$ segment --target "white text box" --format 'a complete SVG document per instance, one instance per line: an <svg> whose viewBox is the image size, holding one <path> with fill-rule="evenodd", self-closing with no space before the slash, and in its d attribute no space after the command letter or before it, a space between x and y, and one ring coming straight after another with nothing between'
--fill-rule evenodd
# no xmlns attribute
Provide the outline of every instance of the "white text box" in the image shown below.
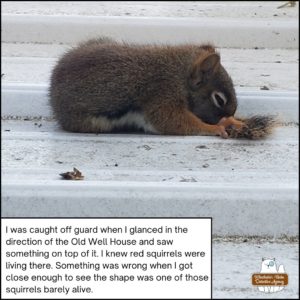
<svg viewBox="0 0 300 300"><path fill-rule="evenodd" d="M211 219L189 218L106 218L92 219L2 219L2 298L79 298L83 299L136 298L142 299L149 298L198 298L211 298Z"/></svg>

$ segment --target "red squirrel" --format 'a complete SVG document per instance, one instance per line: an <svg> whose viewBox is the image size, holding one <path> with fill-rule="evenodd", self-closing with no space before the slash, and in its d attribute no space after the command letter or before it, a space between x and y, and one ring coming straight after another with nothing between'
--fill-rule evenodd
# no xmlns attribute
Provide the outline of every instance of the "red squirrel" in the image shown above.
<svg viewBox="0 0 300 300"><path fill-rule="evenodd" d="M64 54L55 67L51 76L50 93L50 102L57 119L64 130L75 132L90 133L106 133L133 129L142 130L148 133L171 135L217 135L224 138L228 138L227 127L241 128L243 123L233 117L237 108L237 99L232 80L220 62L220 56L212 45L196 45L190 44L173 46L167 45L140 45L117 42L108 38L99 38L83 43Z"/></svg>

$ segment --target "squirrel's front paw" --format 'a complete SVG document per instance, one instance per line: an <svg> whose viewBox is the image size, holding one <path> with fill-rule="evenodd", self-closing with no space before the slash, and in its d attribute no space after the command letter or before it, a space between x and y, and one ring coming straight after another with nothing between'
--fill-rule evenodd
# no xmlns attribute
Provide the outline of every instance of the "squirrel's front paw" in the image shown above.
<svg viewBox="0 0 300 300"><path fill-rule="evenodd" d="M226 139L227 137L228 139L228 133L226 131L225 127L221 125L216 125L216 131L215 129L216 135L222 136L221 137Z"/></svg>
<svg viewBox="0 0 300 300"><path fill-rule="evenodd" d="M230 126L238 130L242 129L245 125L245 123L236 119L233 117L227 117L229 118L223 117L219 122L217 125L222 126L225 128L230 127Z"/></svg>

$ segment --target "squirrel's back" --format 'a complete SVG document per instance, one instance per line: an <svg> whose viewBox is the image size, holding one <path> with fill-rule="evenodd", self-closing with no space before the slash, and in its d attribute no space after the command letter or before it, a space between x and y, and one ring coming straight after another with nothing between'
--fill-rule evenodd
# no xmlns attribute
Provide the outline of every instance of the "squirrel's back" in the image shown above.
<svg viewBox="0 0 300 300"><path fill-rule="evenodd" d="M78 118L78 122L89 116L102 116L110 118L118 118L129 112L139 112L144 104L156 95L163 94L165 89L168 89L168 94L174 94L174 101L182 101L177 95L182 94L183 98L187 98L187 79L193 62L200 54L208 51L210 46L203 46L185 45L181 46L153 45L140 45L124 43L120 43L108 38L101 38L85 42L67 52L58 62L52 73L50 89L50 100L56 117L66 130L79 131L74 124L74 118Z"/></svg>

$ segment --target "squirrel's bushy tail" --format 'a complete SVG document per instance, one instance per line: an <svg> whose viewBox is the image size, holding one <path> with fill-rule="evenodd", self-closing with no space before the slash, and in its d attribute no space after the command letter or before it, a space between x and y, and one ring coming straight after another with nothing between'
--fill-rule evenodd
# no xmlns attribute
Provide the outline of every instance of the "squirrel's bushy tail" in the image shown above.
<svg viewBox="0 0 300 300"><path fill-rule="evenodd" d="M272 133L274 128L278 126L280 123L277 117L275 116L269 116L260 115L256 116L253 116L249 118L235 118L245 123L245 126L240 129L239 130L232 127L230 127L226 129L228 133L230 138L242 138L256 140L265 138Z"/></svg>

